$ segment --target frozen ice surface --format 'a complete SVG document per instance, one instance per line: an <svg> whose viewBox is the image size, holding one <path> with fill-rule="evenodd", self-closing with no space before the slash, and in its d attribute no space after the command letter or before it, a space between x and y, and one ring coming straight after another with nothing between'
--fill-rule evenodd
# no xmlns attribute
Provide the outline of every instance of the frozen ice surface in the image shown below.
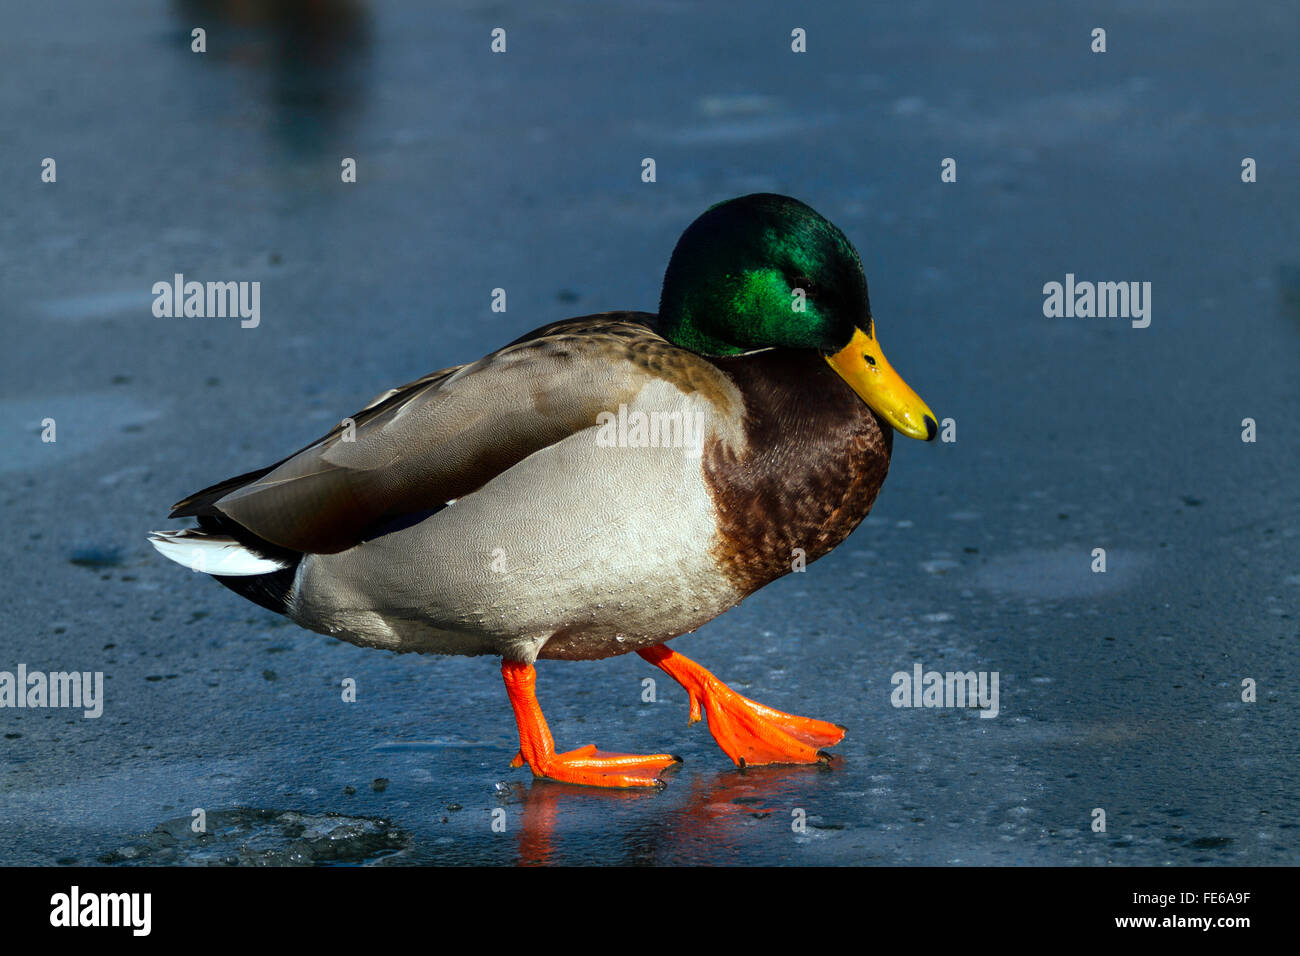
<svg viewBox="0 0 1300 956"><path fill-rule="evenodd" d="M128 16L94 0L13 6L0 39L3 348L0 352L3 669L104 670L107 701L97 721L63 710L0 710L0 863L129 862L142 846L174 863L234 858L307 863L284 819L358 827L351 863L1268 864L1300 862L1296 609L1300 577L1297 495L1297 218L1294 15L1285 5L1251 4L1249 15L1205 18L1162 4L1101 3L1086 24L1043 5L821 5L798 14L810 52L790 54L788 8L757 1L743 19L699 7L555 3L495 11L401 2L325 4L337 21L310 44L282 42L268 23L230 21L221 3L136 3ZM538 691L560 746L679 752L686 760L663 793L605 793L534 781L507 766L518 745L494 660L393 656L306 633L159 557L144 539L181 495L296 449L388 387L483 353L551 319L614 308L655 308L663 268L680 230L711 202L760 189L796 194L839 223L863 253L880 335L895 366L957 432L956 443L899 442L873 518L832 555L674 645L761 702L849 726L833 767L736 771L686 712L685 693L633 655L599 663L542 663ZM262 282L262 323L153 317L148 289L174 275ZM1043 317L1041 287L1070 271L1081 279L1153 282L1152 323ZM925 670L998 672L1001 713L891 706L892 674ZM172 833L198 807L235 829L216 847ZM1108 25L1110 53L1087 52L1092 21ZM498 18L510 29L507 55L487 52ZM189 28L207 23L209 53L189 53ZM958 159L958 183L939 183L942 158ZM340 183L341 158L357 158L358 183ZM1244 156L1258 159L1259 183L1239 181ZM37 181L45 156L58 160L56 185ZM642 157L657 158L658 183L640 182ZM508 288L508 313L489 311L494 287ZM39 441L43 418L57 419L58 442ZM1107 549L1107 574L1091 573L1092 549ZM1258 442L1239 440L1245 417L1258 421ZM640 699L648 676L658 677L656 703ZM340 700L346 677L357 680L357 703Z"/></svg>

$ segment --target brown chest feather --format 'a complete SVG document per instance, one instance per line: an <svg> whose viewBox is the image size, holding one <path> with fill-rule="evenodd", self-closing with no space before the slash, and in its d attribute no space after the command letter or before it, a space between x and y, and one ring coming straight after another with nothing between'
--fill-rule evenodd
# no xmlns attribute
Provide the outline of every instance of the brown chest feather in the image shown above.
<svg viewBox="0 0 1300 956"><path fill-rule="evenodd" d="M868 513L888 471L893 433L817 354L775 350L750 355L712 360L733 378L745 399L748 445L740 457L718 440L706 446L703 463L704 477L718 509L719 539L713 551L724 573L744 593L749 594L792 570L800 551L809 563L840 544Z"/></svg>

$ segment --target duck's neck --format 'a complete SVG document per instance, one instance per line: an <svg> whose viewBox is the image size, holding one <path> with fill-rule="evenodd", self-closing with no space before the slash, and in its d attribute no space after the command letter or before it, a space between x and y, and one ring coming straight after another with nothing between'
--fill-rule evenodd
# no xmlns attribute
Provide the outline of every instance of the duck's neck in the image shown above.
<svg viewBox="0 0 1300 956"><path fill-rule="evenodd" d="M679 307L666 312L661 309L650 324L653 329L673 344L704 356L729 356L741 354L744 350L733 345L707 330L702 329Z"/></svg>
<svg viewBox="0 0 1300 956"><path fill-rule="evenodd" d="M892 428L882 423L817 352L775 349L747 355L710 360L733 378L745 399L747 446L740 456L721 443L710 448L704 462L705 477L718 509L721 540L718 557L724 571L746 594L793 570L802 561L813 561L841 543L867 514L887 473L892 447Z"/></svg>

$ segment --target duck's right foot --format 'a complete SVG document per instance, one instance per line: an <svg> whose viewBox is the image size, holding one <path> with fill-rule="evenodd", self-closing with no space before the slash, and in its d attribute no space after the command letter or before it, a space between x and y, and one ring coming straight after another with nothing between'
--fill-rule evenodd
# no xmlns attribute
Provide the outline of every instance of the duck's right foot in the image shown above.
<svg viewBox="0 0 1300 956"><path fill-rule="evenodd" d="M532 665L503 661L502 672L520 734L520 750L510 765L518 767L527 764L536 776L552 780L591 786L624 788L637 787L665 787L659 774L669 767L681 762L681 758L667 754L642 755L601 752L593 744L557 755L551 734L536 698L535 690L536 674Z"/></svg>

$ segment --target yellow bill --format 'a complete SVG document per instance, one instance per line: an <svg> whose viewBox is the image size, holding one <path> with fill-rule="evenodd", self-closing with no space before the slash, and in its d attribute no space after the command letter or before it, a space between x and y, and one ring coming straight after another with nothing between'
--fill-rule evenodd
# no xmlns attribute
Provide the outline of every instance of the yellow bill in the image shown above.
<svg viewBox="0 0 1300 956"><path fill-rule="evenodd" d="M938 429L937 421L927 405L890 366L874 336L856 328L854 335L848 346L826 360L868 406L896 430L909 437L929 441L936 437Z"/></svg>

